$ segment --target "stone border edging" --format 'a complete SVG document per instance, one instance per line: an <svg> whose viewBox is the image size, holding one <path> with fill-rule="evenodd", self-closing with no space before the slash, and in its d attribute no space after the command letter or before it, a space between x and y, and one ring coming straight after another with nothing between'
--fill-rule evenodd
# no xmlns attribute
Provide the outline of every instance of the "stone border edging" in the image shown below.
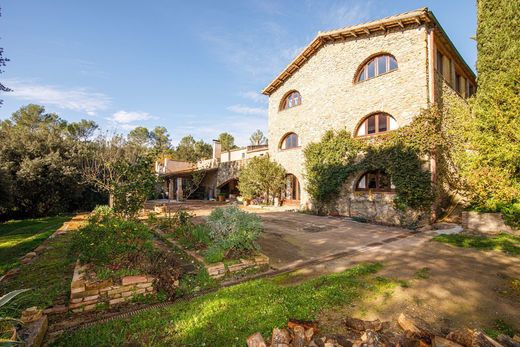
<svg viewBox="0 0 520 347"><path fill-rule="evenodd" d="M245 270L265 266L269 266L269 258L265 255L258 252L258 254L249 259L239 259L239 262L235 264L227 265L223 262L211 263L207 263L202 256L194 251L187 249L175 240L170 239L166 237L160 232L153 229L153 233L167 243L168 243L183 251L204 266L211 278L218 279L223 277L227 274L233 274Z"/></svg>

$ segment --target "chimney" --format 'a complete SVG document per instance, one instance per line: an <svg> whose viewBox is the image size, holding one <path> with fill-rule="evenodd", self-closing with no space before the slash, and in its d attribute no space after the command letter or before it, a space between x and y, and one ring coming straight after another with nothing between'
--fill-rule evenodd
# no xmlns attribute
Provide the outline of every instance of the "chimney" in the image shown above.
<svg viewBox="0 0 520 347"><path fill-rule="evenodd" d="M212 158L215 159L220 160L221 158L221 145L219 140L213 140L213 151Z"/></svg>

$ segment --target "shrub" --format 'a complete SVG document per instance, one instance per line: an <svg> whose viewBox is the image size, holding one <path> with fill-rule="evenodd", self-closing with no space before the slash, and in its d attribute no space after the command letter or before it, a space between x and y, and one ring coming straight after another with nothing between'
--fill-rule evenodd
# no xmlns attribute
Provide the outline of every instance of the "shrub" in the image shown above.
<svg viewBox="0 0 520 347"><path fill-rule="evenodd" d="M189 211L183 209L179 209L175 214L173 217L175 225L177 226L181 226L190 225L193 223L194 214L189 212Z"/></svg>
<svg viewBox="0 0 520 347"><path fill-rule="evenodd" d="M185 247L192 248L194 247L197 248L205 247L211 243L210 235L210 229L205 225L196 225L191 224L187 225L180 226L176 229L174 234Z"/></svg>
<svg viewBox="0 0 520 347"><path fill-rule="evenodd" d="M153 250L151 233L147 227L141 223L134 221L126 220L110 216L106 216L96 220L92 219L88 224L73 234L71 251L77 253L81 263L91 263L98 266L129 263L143 255L148 254Z"/></svg>
<svg viewBox="0 0 520 347"><path fill-rule="evenodd" d="M114 212L112 208L107 205L97 205L94 209L88 219L92 222L100 221L106 218L110 217L114 215Z"/></svg>
<svg viewBox="0 0 520 347"><path fill-rule="evenodd" d="M261 220L259 216L241 210L235 206L232 207L218 208L212 211L208 218L208 224L211 230L210 236L213 241L218 244L224 249L228 250L232 249L242 251L259 249L255 241L259 236L263 229Z"/></svg>
<svg viewBox="0 0 520 347"><path fill-rule="evenodd" d="M225 251L219 244L215 244L209 248L204 252L204 256L205 260L209 263L215 263L224 260L225 256Z"/></svg>

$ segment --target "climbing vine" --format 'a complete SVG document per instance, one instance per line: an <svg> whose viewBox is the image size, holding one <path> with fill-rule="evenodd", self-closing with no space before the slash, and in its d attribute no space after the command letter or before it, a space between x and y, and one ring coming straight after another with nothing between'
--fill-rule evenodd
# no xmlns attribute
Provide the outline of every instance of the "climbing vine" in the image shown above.
<svg viewBox="0 0 520 347"><path fill-rule="evenodd" d="M431 181L431 172L424 168L427 155L435 152L439 142L435 137L437 124L434 110L430 110L420 115L409 125L394 132L368 139L352 138L348 131L342 130L337 132L329 131L323 136L320 142L310 144L304 149L307 189L312 198L316 208L322 210L330 202L337 198L344 182L353 175L360 172L379 169L383 170L391 176L396 191L395 206L400 209L412 208L425 211L429 209L434 199Z"/></svg>

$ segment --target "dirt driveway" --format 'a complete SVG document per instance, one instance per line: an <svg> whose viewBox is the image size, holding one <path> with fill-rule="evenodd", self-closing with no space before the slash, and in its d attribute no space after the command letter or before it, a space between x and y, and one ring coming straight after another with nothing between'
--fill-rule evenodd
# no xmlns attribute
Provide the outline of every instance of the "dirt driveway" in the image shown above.
<svg viewBox="0 0 520 347"><path fill-rule="evenodd" d="M406 229L361 223L346 219L330 217L322 217L293 212L270 212L258 214L262 217L264 224L264 232L258 241L264 254L269 255L271 267L278 269L282 267L291 266L310 260L361 249L365 247L372 247L389 243L411 235L410 231Z"/></svg>

